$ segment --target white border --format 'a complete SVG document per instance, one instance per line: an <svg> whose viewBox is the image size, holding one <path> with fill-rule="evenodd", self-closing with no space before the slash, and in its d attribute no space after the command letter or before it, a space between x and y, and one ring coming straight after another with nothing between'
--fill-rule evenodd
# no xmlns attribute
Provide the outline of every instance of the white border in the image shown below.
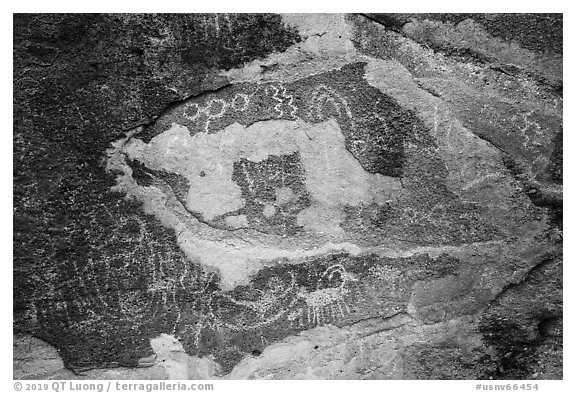
<svg viewBox="0 0 576 393"><path fill-rule="evenodd" d="M2 54L12 53L12 13L18 12L225 12L352 12L360 10L364 12L564 12L564 70L574 70L573 36L575 20L566 3L561 1L528 1L507 3L495 0L485 0L477 2L449 1L389 2L360 1L340 2L291 0L284 3L270 1L266 2L237 2L195 1L168 3L156 1L123 2L108 0L94 2L46 1L15 1L8 4L4 3L0 21L3 30L2 39ZM542 385L538 391L576 391L574 351L574 337L570 332L575 331L573 301L576 294L570 279L576 276L572 263L574 255L574 209L571 204L574 194L574 187L571 177L566 176L564 198L565 203L564 216L565 256L564 327L564 371L564 381L526 381ZM11 379L12 361L12 324L8 323L12 314L12 209L12 194L7 192L2 198L2 247L4 258L2 269L2 314L5 320L1 327L4 338L1 342L3 375L2 382L10 392L14 390ZM215 391L221 392L240 388L268 392L271 388L288 389L318 390L323 388L352 390L358 387L354 381L325 381L321 383L312 381L302 382L291 381L269 382L260 381L246 382L232 382L214 381L220 388ZM473 391L476 381L364 381L361 390L383 392L387 390L414 388L423 391L462 392ZM571 73L564 72L565 117L564 122L564 174L571 175L576 167L576 158L567 147L575 146L573 99L574 78ZM12 59L2 62L3 118L6 130L12 128L12 97L8 95L12 90ZM1 145L2 169L2 180L9 184L12 176L12 142L5 131L6 139ZM486 381L492 383L505 383L505 381Z"/></svg>

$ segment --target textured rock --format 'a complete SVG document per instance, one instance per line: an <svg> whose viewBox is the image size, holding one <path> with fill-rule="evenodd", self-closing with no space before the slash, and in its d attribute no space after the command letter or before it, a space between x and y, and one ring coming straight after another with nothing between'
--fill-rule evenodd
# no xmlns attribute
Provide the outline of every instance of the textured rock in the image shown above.
<svg viewBox="0 0 576 393"><path fill-rule="evenodd" d="M554 15L393 14L395 15L65 15L15 15L14 262L15 374L22 378L42 377L244 379L413 379L562 378L562 16ZM517 41L505 27L511 23L527 34ZM534 24L542 26L541 35L533 35Z"/></svg>

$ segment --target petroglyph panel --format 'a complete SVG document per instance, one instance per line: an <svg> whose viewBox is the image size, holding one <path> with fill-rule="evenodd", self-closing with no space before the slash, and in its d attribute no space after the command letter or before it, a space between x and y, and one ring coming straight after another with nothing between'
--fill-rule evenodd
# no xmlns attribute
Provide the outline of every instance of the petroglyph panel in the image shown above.
<svg viewBox="0 0 576 393"><path fill-rule="evenodd" d="M14 60L23 62L28 80L14 94L30 96L14 110L25 130L17 134L15 214L15 329L55 345L67 368L78 372L100 367L150 367L165 376L273 378L284 376L346 378L462 377L493 378L519 357L538 359L526 349L548 342L557 323L557 293L561 246L561 165L561 91L556 74L538 62L544 55L492 38L478 22L424 21L445 16L322 15L249 15L111 16L106 20L118 28L95 49L84 37L101 37L100 16L56 16L71 21L47 31L41 19L19 25L38 27L42 37L56 35L66 44L30 45ZM452 41L468 33L481 37L477 52ZM522 303L523 314L508 310ZM30 159L32 171L19 161ZM125 47L117 48L116 34Z"/></svg>
<svg viewBox="0 0 576 393"><path fill-rule="evenodd" d="M458 260L439 253L436 261L417 251L407 251L406 258L391 249L405 247L409 241L449 245L458 242L499 241L501 230L474 205L465 201L446 187L446 167L425 124L366 82L365 65L361 63L289 84L241 84L188 101L172 109L151 126L137 131L110 150L109 169L120 172L115 189L141 201L145 210L176 231L177 242L191 263L199 263L201 275L190 275L186 269L175 282L157 281L148 287L164 311L175 307L170 332L182 340L187 351L199 354L216 354L220 364L229 368L246 353L259 352L276 338L324 324L342 325L366 317L415 314L433 321L446 313L465 314L479 307L482 301L451 311L411 298L411 288L421 280L451 276L455 282L484 273L482 269L460 274ZM399 115L412 119L408 126L397 119ZM193 296L192 303L184 304L178 298ZM378 305L367 311L361 304ZM415 170L424 167L434 168L432 172Z"/></svg>

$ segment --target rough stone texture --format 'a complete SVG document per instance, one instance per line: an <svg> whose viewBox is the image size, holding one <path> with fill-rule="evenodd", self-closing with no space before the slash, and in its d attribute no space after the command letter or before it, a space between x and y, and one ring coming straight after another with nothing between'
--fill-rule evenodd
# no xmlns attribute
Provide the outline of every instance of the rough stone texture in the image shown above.
<svg viewBox="0 0 576 393"><path fill-rule="evenodd" d="M562 15L421 14L293 15L14 15L14 378L373 379L562 379Z"/></svg>

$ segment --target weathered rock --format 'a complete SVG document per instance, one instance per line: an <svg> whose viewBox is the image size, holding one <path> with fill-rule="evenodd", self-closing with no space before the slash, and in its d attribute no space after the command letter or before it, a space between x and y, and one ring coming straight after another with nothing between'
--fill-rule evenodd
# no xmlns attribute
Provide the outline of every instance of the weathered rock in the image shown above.
<svg viewBox="0 0 576 393"><path fill-rule="evenodd" d="M502 27L513 21L529 24L544 16L468 15L99 15L20 15L15 17L15 254L15 333L44 339L16 338L35 344L14 362L19 378L71 376L66 368L89 378L266 378L397 379L561 378L562 334L562 85L561 16L553 15L542 36L525 36L516 42ZM48 344L57 348L62 359L39 354Z"/></svg>

